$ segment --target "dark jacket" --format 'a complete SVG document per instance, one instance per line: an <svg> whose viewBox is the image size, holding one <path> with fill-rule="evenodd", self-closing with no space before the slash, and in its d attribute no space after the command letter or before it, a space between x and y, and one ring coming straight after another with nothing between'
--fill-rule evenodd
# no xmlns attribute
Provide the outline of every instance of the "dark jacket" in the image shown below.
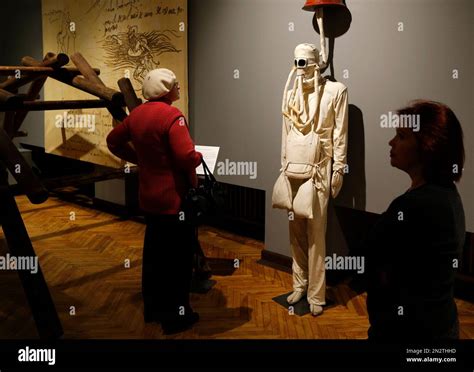
<svg viewBox="0 0 474 372"><path fill-rule="evenodd" d="M455 275L465 239L465 218L461 199L455 186L443 186L431 184L426 184L400 196L392 202L390 206L372 230L366 243L368 283L367 306L370 321L369 338L396 340L432 340L456 337L457 319L457 309L454 300L454 289Z"/></svg>

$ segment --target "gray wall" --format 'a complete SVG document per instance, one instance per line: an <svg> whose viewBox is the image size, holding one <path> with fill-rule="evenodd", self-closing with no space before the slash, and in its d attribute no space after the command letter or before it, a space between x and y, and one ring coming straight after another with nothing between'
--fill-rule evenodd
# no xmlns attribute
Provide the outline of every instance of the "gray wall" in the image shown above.
<svg viewBox="0 0 474 372"><path fill-rule="evenodd" d="M390 166L388 141L394 136L394 129L380 129L380 115L404 106L411 99L424 98L444 102L454 110L464 127L467 159L463 181L459 188L465 205L468 230L474 231L474 190L473 157L474 135L473 120L474 76L471 69L474 64L473 40L474 34L474 2L470 0L346 0L353 16L351 30L335 41L334 62L336 79L348 86L351 106L349 156L350 172L336 204L379 213L386 209L391 200L409 187L409 177ZM301 42L319 43L319 37L312 28L312 13L300 10L305 1L283 0L190 0L190 115L197 144L221 146L220 160L258 161L258 178L254 180L240 176L221 176L220 181L267 190L266 223L266 249L289 255L288 222L284 212L271 209L271 191L278 175L281 139L281 106L282 92L291 66L294 47ZM333 240L341 239L335 216L331 213L328 228ZM453 69L459 69L460 77L457 81L451 78ZM240 69L240 80L233 79L233 69ZM404 32L398 32L398 22L404 22ZM349 79L343 79L342 71L349 70ZM290 33L288 25L294 21L295 31Z"/></svg>
<svg viewBox="0 0 474 372"><path fill-rule="evenodd" d="M474 192L473 155L474 135L473 120L474 76L471 69L474 64L474 1L468 0L346 0L353 16L353 23L348 33L336 40L334 61L336 78L348 86L351 105L349 159L351 173L345 178L345 185L336 204L379 213L385 210L392 199L408 187L409 181L406 175L390 167L388 142L394 131L380 128L379 116L402 106L412 99L423 98L438 100L447 104L454 110L464 127L467 161L464 178L459 188L464 202L468 230L474 231ZM266 249L289 255L287 224L284 212L271 209L271 191L279 169L281 121L280 111L282 91L291 66L293 47L302 42L318 43L319 38L312 28L312 13L301 11L304 0L189 0L190 36L189 45L190 119L197 144L222 146L219 160L258 161L258 176L256 180L237 176L218 177L225 182L267 190L266 233ZM4 15L4 21L0 23L0 64L16 64L24 54L42 59L42 49L40 0L0 1L0 14ZM23 126L29 133L29 137L20 141L40 146L44 146L42 113L30 113ZM344 245L335 216L331 213L328 229L337 245ZM111 199L118 200L114 192L123 192L123 187L100 185L101 194L111 193ZM460 80L452 80L451 73L455 67L460 70ZM240 69L240 80L233 80L233 69ZM398 21L404 23L405 32L397 32ZM349 69L349 79L342 79L343 69ZM294 33L287 30L290 22L296 24Z"/></svg>

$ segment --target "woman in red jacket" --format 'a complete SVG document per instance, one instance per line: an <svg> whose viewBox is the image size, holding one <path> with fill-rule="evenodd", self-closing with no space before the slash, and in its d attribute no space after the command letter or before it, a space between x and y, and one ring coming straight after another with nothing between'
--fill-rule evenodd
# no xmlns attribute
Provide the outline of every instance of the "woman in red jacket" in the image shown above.
<svg viewBox="0 0 474 372"><path fill-rule="evenodd" d="M107 144L112 153L122 159L139 166L139 196L140 206L146 217L146 228L143 253L142 286L145 322L161 322L164 332L168 334L182 331L193 325L199 318L198 314L192 311L189 301L189 296L192 271L193 245L193 228L180 212L183 199L189 188L197 185L196 167L201 163L202 155L196 151L188 129L187 123L182 113L171 104L180 98L179 86L175 74L167 69L158 69L150 72L145 78L143 85L143 97L149 101L133 110L128 117L107 136Z"/></svg>

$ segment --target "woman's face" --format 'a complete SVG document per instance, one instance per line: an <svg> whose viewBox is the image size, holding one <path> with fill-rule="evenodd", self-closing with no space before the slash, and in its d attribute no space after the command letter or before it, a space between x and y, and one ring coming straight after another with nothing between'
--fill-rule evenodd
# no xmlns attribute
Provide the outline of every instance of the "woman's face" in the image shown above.
<svg viewBox="0 0 474 372"><path fill-rule="evenodd" d="M170 91L169 96L169 97L172 102L176 101L180 99L180 86L178 82L174 85L174 86L172 90Z"/></svg>
<svg viewBox="0 0 474 372"><path fill-rule="evenodd" d="M388 143L391 147L390 156L392 166L404 171L407 172L417 167L421 164L416 137L411 129L401 128L397 128L395 137Z"/></svg>

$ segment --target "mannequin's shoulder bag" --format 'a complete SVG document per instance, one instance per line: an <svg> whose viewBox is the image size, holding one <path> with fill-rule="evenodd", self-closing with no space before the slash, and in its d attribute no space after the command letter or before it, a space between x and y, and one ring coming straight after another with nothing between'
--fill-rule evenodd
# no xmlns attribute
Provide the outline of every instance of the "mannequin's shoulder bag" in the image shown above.
<svg viewBox="0 0 474 372"><path fill-rule="evenodd" d="M274 187L272 197L272 204L273 208L283 209L294 212L297 217L312 219L314 203L317 197L316 193L317 191L315 184L316 166L320 156L319 136L314 132L313 128L308 134L304 135L296 129L292 127L287 137L286 144L286 152L285 157L286 161ZM303 180L307 180L299 188L294 199L290 179Z"/></svg>

